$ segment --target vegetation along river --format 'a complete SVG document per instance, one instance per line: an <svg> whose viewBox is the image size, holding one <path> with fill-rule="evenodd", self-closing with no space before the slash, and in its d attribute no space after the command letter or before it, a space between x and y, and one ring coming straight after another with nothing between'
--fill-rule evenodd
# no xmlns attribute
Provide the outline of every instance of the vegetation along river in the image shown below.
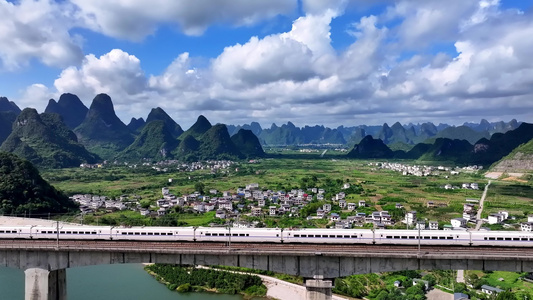
<svg viewBox="0 0 533 300"><path fill-rule="evenodd" d="M188 293L182 294L168 290L166 286L158 282L143 269L143 265L137 264L124 264L122 265L103 265L77 268L67 269L67 293L68 299L85 300L91 300L95 299L104 300L142 300L146 299L169 300L198 300L202 299L211 300L242 300L242 296L202 293ZM24 299L24 274L22 270L6 268L0 268L0 299L20 300Z"/></svg>

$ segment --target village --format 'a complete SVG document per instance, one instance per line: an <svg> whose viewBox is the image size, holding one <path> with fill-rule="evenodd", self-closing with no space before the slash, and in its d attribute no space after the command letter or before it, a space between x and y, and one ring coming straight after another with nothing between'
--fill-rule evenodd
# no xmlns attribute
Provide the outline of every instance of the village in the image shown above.
<svg viewBox="0 0 533 300"><path fill-rule="evenodd" d="M467 230L478 222L478 199L466 199L463 206L462 217L450 219L448 224L443 224L433 220L427 220L418 216L416 211L405 211L403 203L396 203L394 208L405 213L400 216L396 213L396 219L386 210L367 212L373 208L372 203L362 200L355 202L346 199L346 191L351 188L350 183L344 183L339 191L333 194L330 199L326 199L326 191L320 188L296 189L287 192L261 189L258 183L251 183L232 192L211 189L202 194L198 192L180 196L173 195L168 187L162 187L161 192L161 198L156 201L149 207L141 207L140 197L123 195L113 200L105 196L82 194L76 194L70 198L80 205L80 210L83 215L103 210L110 213L117 211L129 210L138 211L141 216L152 217L159 217L175 212L177 208L181 211L187 211L199 214L215 211L215 218L226 220L235 227L246 228L254 227L260 223L257 219L278 218L283 216L291 218L299 218L301 210L311 203L324 203L305 218L309 220L326 220L326 228L347 229L360 227L380 229L390 228L399 224L404 224L402 228L408 228L424 230ZM491 213L483 222L490 225L503 223L510 218L515 218L504 210L497 213ZM528 217L528 222L521 223L520 230L529 232L533 231L533 215ZM464 183L461 188L466 189L478 189L478 183ZM445 204L427 200L426 206L431 209ZM251 218L257 220L252 222L246 220ZM504 224L505 228L512 226ZM483 227L479 230L489 230Z"/></svg>

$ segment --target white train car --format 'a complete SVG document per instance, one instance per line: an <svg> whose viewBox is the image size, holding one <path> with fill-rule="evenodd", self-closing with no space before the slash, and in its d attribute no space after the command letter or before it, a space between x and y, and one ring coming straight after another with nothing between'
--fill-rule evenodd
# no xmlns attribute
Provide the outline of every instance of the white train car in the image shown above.
<svg viewBox="0 0 533 300"><path fill-rule="evenodd" d="M468 245L470 240L469 232L465 231L448 231L426 230L421 230L420 232L417 230L375 230L375 244L383 244L418 245L419 241L421 245Z"/></svg>
<svg viewBox="0 0 533 300"><path fill-rule="evenodd" d="M3 226L1 227L0 228L0 239L26 239L30 237L31 227L29 226Z"/></svg>
<svg viewBox="0 0 533 300"><path fill-rule="evenodd" d="M477 246L502 246L525 247L533 247L533 233L518 231L471 231L471 241L472 245Z"/></svg>
<svg viewBox="0 0 533 300"><path fill-rule="evenodd" d="M72 240L106 240L110 239L111 227L103 226L59 226L59 235L58 234L58 228L55 226L31 226L30 238L37 239L56 239L59 237L59 239Z"/></svg>
<svg viewBox="0 0 533 300"><path fill-rule="evenodd" d="M117 240L129 240L152 241L194 241L194 227L112 227L110 239Z"/></svg>
<svg viewBox="0 0 533 300"><path fill-rule="evenodd" d="M229 229L222 227L215 227L211 228L207 227L198 227L196 230L196 240L199 241L226 242L248 242L255 242L278 243L282 243L282 234L281 229L269 228L248 228L250 229L234 228Z"/></svg>
<svg viewBox="0 0 533 300"><path fill-rule="evenodd" d="M372 244L373 240L373 233L371 230L357 229L339 229L335 230L331 229L303 229L289 230L285 229L283 232L283 239L284 243L299 243L334 244Z"/></svg>

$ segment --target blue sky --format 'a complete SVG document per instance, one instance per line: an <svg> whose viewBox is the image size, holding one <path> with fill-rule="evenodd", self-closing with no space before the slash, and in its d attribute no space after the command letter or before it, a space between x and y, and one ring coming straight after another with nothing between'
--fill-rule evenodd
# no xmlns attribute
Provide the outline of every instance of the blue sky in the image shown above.
<svg viewBox="0 0 533 300"><path fill-rule="evenodd" d="M529 52L533 49L533 0L399 0L395 1L349 0L199 0L192 3L186 0L130 0L127 4L102 0L30 0L12 1L0 0L0 94L14 101L21 107L34 107L43 112L49 99L66 92L76 93L88 107L96 94L104 92L112 96L117 114L127 124L131 117L145 117L152 107L160 106L184 127L190 126L201 113L214 123L240 124L258 120L263 126L291 121L298 126L320 124L328 126L430 121L457 124L481 119L533 121L533 66Z"/></svg>

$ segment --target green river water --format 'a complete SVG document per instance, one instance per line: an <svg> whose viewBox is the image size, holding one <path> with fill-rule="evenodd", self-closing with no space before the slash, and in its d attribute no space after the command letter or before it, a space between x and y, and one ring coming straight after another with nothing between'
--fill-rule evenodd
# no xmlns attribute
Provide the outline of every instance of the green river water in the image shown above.
<svg viewBox="0 0 533 300"><path fill-rule="evenodd" d="M119 265L103 265L77 268L67 269L67 298L73 300L175 300L242 300L242 296L204 293L192 293L182 294L168 290L164 285L159 283L143 269L143 265L139 264L123 264ZM24 300L24 274L22 270L6 268L0 268L0 300Z"/></svg>

